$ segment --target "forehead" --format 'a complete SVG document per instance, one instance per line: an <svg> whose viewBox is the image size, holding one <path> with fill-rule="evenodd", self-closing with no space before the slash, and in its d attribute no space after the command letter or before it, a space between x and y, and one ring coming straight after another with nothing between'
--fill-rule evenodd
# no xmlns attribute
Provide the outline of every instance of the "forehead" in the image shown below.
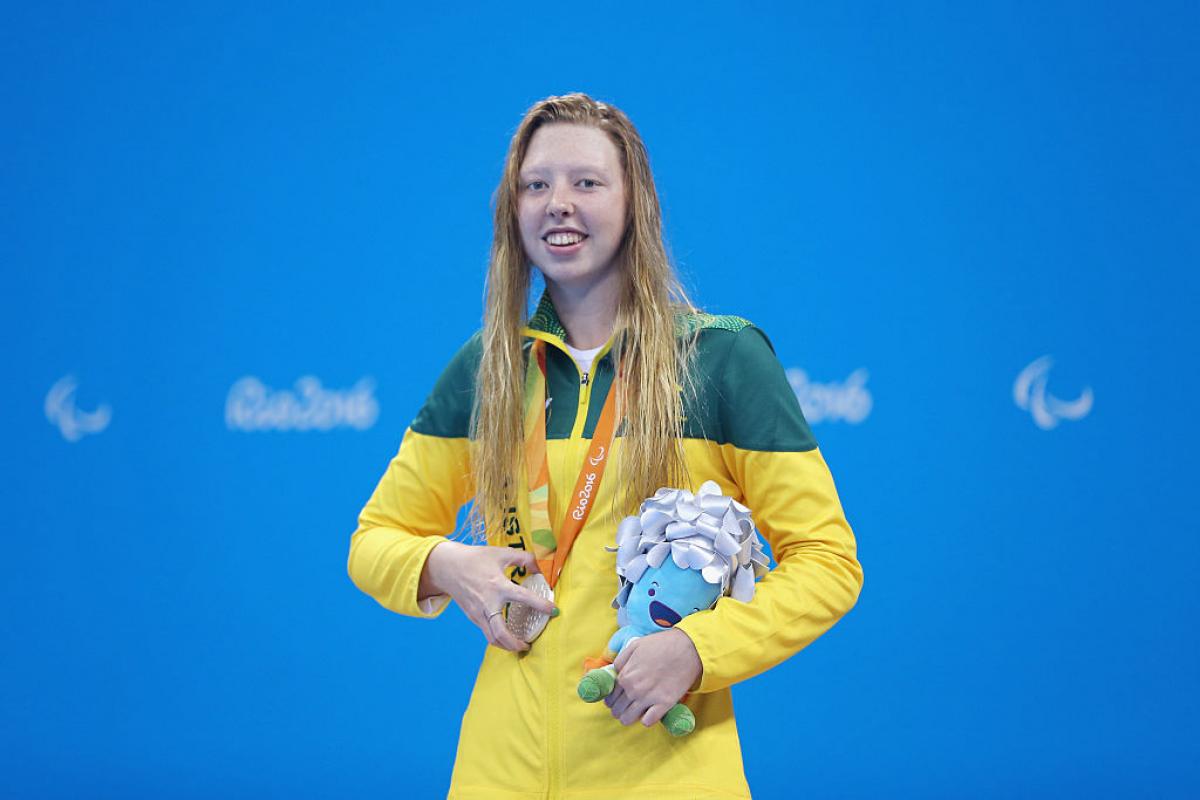
<svg viewBox="0 0 1200 800"><path fill-rule="evenodd" d="M592 126L569 123L551 123L541 127L533 134L521 166L522 171L542 171L588 169L606 173L612 176L620 173L620 161L617 147L607 134Z"/></svg>

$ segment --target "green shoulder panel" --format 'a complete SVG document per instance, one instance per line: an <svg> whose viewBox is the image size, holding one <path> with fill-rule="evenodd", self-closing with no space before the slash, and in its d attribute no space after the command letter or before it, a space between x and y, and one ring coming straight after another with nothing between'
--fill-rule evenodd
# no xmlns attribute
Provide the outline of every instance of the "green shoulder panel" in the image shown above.
<svg viewBox="0 0 1200 800"><path fill-rule="evenodd" d="M482 352L481 332L476 332L457 352L436 382L430 395L412 423L412 429L420 434L451 438L469 436L470 420L476 382L476 375Z"/></svg>
<svg viewBox="0 0 1200 800"><path fill-rule="evenodd" d="M700 324L692 370L694 392L685 396L685 437L706 439L719 444L731 444L741 449L776 452L800 452L815 449L817 445L782 366L764 332L740 317L712 317L716 324Z"/></svg>
<svg viewBox="0 0 1200 800"><path fill-rule="evenodd" d="M685 436L756 451L791 452L813 450L817 445L782 366L764 332L741 317L694 314L679 318L682 333L698 332L692 368L692 390L685 395ZM468 437L477 371L482 351L481 334L477 332L460 348L445 369L411 425L415 432L440 437ZM558 401L551 407L547 422L548 438L567 438L573 425L579 389L578 374L568 356L553 349L548 360L548 388ZM605 397L613 375L608 355L598 363L594 372L593 398ZM583 435L590 436L603 403L593 401Z"/></svg>
<svg viewBox="0 0 1200 800"><path fill-rule="evenodd" d="M715 315L701 312L686 314L680 314L676 319L676 327L677 335L689 335L699 330L709 329L718 330L725 330L736 333L753 324L747 320L738 316L726 315Z"/></svg>

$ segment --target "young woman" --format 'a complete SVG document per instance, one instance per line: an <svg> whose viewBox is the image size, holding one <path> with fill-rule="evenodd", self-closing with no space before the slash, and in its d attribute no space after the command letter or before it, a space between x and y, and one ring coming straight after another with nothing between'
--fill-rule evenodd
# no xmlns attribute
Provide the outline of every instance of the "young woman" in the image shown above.
<svg viewBox="0 0 1200 800"><path fill-rule="evenodd" d="M817 638L854 605L863 580L854 542L830 475L766 335L742 318L705 315L691 305L673 273L662 242L660 208L642 139L622 111L580 93L545 99L530 108L513 137L498 190L483 329L463 346L436 384L359 519L350 549L349 572L356 585L393 612L436 617L452 597L488 639L488 647L463 721L450 798L634 797L749 797L728 688L781 662ZM667 631L631 642L617 659L618 685L603 707L583 703L575 694L583 660L600 655L617 625L611 602L618 587L612 546L618 521L663 485L696 489L709 479L750 508L778 563L747 604L725 597L712 609L691 614ZM514 600L554 616L532 645L510 633L503 610ZM687 692L698 724L693 734L676 740L655 723ZM458 509L473 499L472 528L488 548L450 541ZM539 571L554 584L553 604L518 584ZM528 314L533 270L541 274L546 288L532 317Z"/></svg>

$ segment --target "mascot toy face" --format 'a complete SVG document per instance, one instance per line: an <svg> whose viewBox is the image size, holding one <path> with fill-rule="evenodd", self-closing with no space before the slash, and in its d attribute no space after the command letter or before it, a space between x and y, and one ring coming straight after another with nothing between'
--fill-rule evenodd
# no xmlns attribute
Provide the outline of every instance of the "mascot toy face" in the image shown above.
<svg viewBox="0 0 1200 800"><path fill-rule="evenodd" d="M692 613L710 608L715 604L721 593L721 585L707 582L698 571L677 566L672 559L667 558L658 568L647 568L631 589L625 607L625 617L628 625L636 629L639 634L646 635L672 627L684 617Z"/></svg>

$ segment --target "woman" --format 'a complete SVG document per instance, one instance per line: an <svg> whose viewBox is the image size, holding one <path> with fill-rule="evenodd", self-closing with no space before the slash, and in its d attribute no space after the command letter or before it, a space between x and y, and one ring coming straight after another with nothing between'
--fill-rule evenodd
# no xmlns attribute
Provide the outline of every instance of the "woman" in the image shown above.
<svg viewBox="0 0 1200 800"><path fill-rule="evenodd" d="M488 276L484 328L464 345L441 376L362 513L350 547L349 572L355 584L394 612L436 617L452 597L489 641L463 724L449 793L454 798L611 797L749 797L728 687L786 659L826 631L855 603L863 579L855 548L830 475L766 336L743 319L700 314L687 300L664 254L658 198L641 138L623 112L580 93L545 99L529 109L512 140L495 202L495 232ZM778 562L748 604L726 598L661 633L631 642L615 662L620 677L606 709L581 702L575 693L583 659L600 655L617 624L611 602L617 584L612 546L617 521L663 485L695 488L708 479L750 507ZM513 600L556 616L530 645L509 632L502 611ZM688 691L698 727L689 737L674 740L655 722ZM493 548L448 541L459 508L473 498L473 530ZM515 583L537 571L555 584L554 604ZM527 313L533 269L541 274L547 287L532 318Z"/></svg>

